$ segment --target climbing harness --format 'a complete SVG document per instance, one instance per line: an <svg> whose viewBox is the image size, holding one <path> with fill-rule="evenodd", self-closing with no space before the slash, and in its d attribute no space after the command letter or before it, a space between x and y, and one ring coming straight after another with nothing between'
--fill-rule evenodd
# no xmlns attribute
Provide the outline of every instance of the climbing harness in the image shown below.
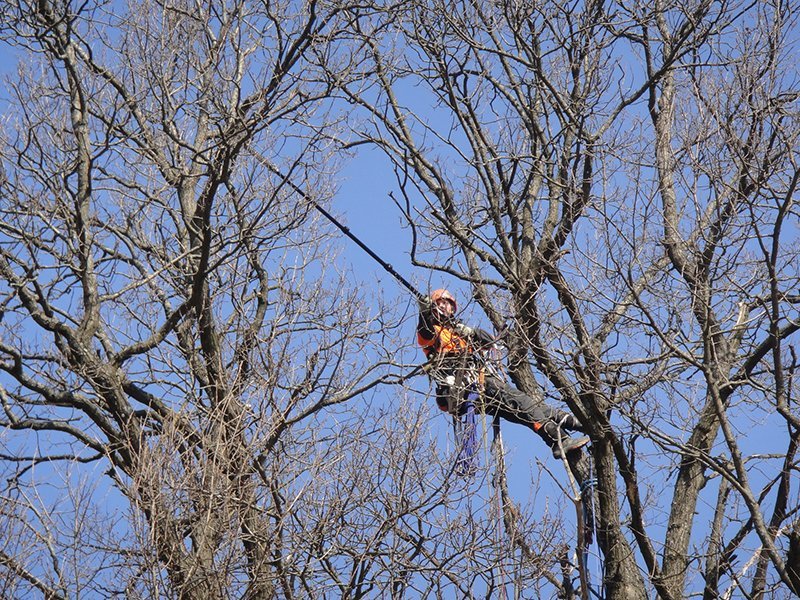
<svg viewBox="0 0 800 600"><path fill-rule="evenodd" d="M456 473L463 476L473 475L477 469L478 448L477 427L477 413L486 375L500 376L500 369L496 364L496 359L493 355L498 351L497 346L461 353L454 356L442 356L432 358L427 370L429 375L436 385L437 390L447 389L447 409L454 419L454 428L458 451L455 461Z"/></svg>
<svg viewBox="0 0 800 600"><path fill-rule="evenodd" d="M453 417L454 431L458 450L454 465L456 473L460 476L473 476L477 469L478 448L476 411L483 385L483 373L473 353L462 353L455 356L441 356L432 358L428 374L435 383L438 391L447 390L447 410Z"/></svg>

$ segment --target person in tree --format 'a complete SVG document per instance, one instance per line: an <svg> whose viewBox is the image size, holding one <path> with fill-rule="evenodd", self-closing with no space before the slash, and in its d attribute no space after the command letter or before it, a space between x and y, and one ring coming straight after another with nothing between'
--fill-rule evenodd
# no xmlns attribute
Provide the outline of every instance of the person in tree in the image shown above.
<svg viewBox="0 0 800 600"><path fill-rule="evenodd" d="M470 385L475 386L479 392L475 410L515 423L525 425L541 436L556 458L561 458L563 454L578 450L590 441L587 436L571 437L563 430L583 431L581 425L573 415L536 401L507 383L477 367L470 357L480 349L490 347L494 342L494 337L483 329L469 327L455 319L457 304L455 297L446 289L438 289L420 301L420 312L417 329L417 340L431 366L430 372L436 384L436 401L439 408L456 416L463 412L463 398Z"/></svg>

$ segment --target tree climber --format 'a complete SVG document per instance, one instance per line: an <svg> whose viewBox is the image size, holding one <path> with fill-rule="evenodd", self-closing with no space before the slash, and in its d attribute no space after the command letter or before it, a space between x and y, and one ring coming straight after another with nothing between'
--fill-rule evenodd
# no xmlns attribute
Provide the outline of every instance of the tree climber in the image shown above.
<svg viewBox="0 0 800 600"><path fill-rule="evenodd" d="M570 438L562 429L582 431L580 424L573 415L538 402L500 379L485 372L470 359L479 349L491 347L494 342L493 336L479 328L471 328L455 320L457 304L453 295L447 289L438 289L420 300L420 312L417 330L417 340L431 365L429 372L436 383L436 402L441 410L457 415L462 413L462 401L468 385L476 385L480 394L475 408L479 412L500 417L508 421L527 426L540 435L557 459L563 454L578 450L589 442L589 438L585 436ZM474 371L470 384L464 378L464 373L468 370Z"/></svg>

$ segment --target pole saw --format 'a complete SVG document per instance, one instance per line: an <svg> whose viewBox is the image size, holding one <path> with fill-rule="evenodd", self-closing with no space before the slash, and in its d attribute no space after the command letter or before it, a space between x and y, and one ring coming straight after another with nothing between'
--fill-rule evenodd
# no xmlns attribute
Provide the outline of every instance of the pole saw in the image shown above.
<svg viewBox="0 0 800 600"><path fill-rule="evenodd" d="M279 177L329 221L365 252L412 294L419 301L424 301L428 297L420 292L391 266L373 251L344 225L325 209L305 191L304 191L273 165L266 163L267 168Z"/></svg>
<svg viewBox="0 0 800 600"><path fill-rule="evenodd" d="M363 250L382 267L419 300L423 300L427 297L422 294L389 264L381 258L357 237L350 230L350 229L341 223L314 200L307 198L308 201L326 218L343 233Z"/></svg>

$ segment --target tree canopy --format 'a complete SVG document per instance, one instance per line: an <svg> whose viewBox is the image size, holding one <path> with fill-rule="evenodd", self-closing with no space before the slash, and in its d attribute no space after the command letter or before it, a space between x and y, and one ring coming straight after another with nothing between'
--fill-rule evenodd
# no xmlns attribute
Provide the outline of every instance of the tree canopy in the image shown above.
<svg viewBox="0 0 800 600"><path fill-rule="evenodd" d="M588 597L585 561L574 559L576 518L568 494L550 497L532 477L529 497L509 497L502 448L468 481L453 473L451 441L431 400L412 341L417 305L389 275L373 282L347 262L349 240L316 209L322 207L345 223L353 211L373 212L409 261L395 267L421 288L452 286L472 300L470 317L499 334L509 381L535 399L570 410L591 436L591 446L572 472L545 455L546 467L570 477L589 466L597 546L594 592L612 600L800 596L800 491L796 478L799 421L795 383L800 267L798 237L798 7L786 2L547 2L410 0L390 2L232 0L223 2L14 1L0 7L0 39L18 63L4 78L0 158L0 594L8 597L259 598L330 597ZM341 199L342 169L386 171L385 190L365 191L361 207Z"/></svg>

